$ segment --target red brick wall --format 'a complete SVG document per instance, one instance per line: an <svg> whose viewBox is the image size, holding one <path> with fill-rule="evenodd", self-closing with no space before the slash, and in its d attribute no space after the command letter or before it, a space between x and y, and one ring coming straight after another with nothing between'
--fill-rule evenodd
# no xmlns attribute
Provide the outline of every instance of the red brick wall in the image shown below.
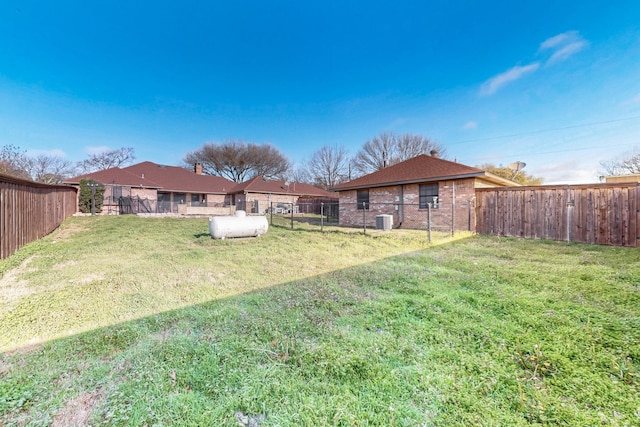
<svg viewBox="0 0 640 427"><path fill-rule="evenodd" d="M393 228L403 228L426 229L428 222L428 209L419 209L419 183L369 189L369 198L370 208L365 213L367 227L375 227L377 215L385 214L393 215ZM452 208L453 204L454 181L439 181L439 198L438 207L431 210L431 226L433 230L451 231L452 221L455 221L455 230L462 230L475 229L475 213L473 207L469 210L469 202L473 203L475 194L474 178L455 180L455 213ZM339 224L347 226L363 226L363 210L356 209L357 191L355 190L340 192Z"/></svg>

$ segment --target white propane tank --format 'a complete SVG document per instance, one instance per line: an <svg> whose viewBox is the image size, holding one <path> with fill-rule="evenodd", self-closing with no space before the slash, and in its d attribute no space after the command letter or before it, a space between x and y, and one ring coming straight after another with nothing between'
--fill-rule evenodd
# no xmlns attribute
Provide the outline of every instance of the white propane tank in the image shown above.
<svg viewBox="0 0 640 427"><path fill-rule="evenodd" d="M257 216L247 216L244 210L237 210L234 216L214 216L209 218L209 231L212 238L219 239L245 237L256 237L266 233L268 230L268 222L266 217L261 215Z"/></svg>

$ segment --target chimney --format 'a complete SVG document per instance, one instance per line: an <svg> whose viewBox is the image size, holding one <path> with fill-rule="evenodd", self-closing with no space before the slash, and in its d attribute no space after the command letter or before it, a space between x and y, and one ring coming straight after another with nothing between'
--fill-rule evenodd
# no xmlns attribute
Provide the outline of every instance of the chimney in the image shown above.
<svg viewBox="0 0 640 427"><path fill-rule="evenodd" d="M434 149L430 151L430 155L433 157L438 158L439 154L438 150Z"/></svg>
<svg viewBox="0 0 640 427"><path fill-rule="evenodd" d="M202 175L203 171L203 169L202 164L198 162L199 163L195 163L194 168L194 170L195 174L200 175Z"/></svg>

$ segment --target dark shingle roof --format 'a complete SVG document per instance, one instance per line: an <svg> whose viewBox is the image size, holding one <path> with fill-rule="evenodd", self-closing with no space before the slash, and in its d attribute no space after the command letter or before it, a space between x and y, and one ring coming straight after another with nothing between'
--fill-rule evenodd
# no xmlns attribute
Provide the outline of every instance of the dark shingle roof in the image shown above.
<svg viewBox="0 0 640 427"><path fill-rule="evenodd" d="M138 175L142 176L160 184L164 191L183 192L219 193L223 194L227 193L235 184L234 182L222 177L206 175L199 175L188 169L182 167L161 165L146 161L122 169Z"/></svg>
<svg viewBox="0 0 640 427"><path fill-rule="evenodd" d="M79 184L82 179L94 180L104 184L108 184L130 186L145 188L162 188L161 185L148 179L117 167L99 171L78 176L64 180L64 183L73 184Z"/></svg>
<svg viewBox="0 0 640 427"><path fill-rule="evenodd" d="M192 171L181 167L161 165L150 162L143 162L123 168L112 168L68 179L64 182L77 184L82 179L93 179L104 184L111 184L160 189L165 191L180 192L215 193L226 194L236 184L230 180L220 177L196 174Z"/></svg>
<svg viewBox="0 0 640 427"><path fill-rule="evenodd" d="M361 188L367 188L403 184L451 179L457 179L471 177L485 177L491 180L497 178L501 181L505 181L503 185L508 184L509 182L494 176L481 169L469 166L427 155L420 155L415 157L350 181L336 185L332 190L339 191Z"/></svg>
<svg viewBox="0 0 640 427"><path fill-rule="evenodd" d="M272 180L266 181L263 177L259 176L249 180L238 184L228 192L233 193L242 193L247 192L273 194L288 194L300 196L307 196L331 198L337 198L337 194L329 192L308 184L293 182L288 184L282 180Z"/></svg>

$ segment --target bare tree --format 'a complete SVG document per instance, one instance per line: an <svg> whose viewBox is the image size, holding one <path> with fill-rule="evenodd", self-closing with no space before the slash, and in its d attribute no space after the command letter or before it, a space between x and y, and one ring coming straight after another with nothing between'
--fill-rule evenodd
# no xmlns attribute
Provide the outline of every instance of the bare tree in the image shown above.
<svg viewBox="0 0 640 427"><path fill-rule="evenodd" d="M356 171L362 174L367 174L381 169L389 165L390 156L394 153L395 138L393 134L384 132L379 135L364 143L363 147L358 152L354 158L354 167Z"/></svg>
<svg viewBox="0 0 640 427"><path fill-rule="evenodd" d="M290 182L294 182L305 183L309 184L314 185L314 180L309 171L307 165L307 161L302 161L300 165L294 168L291 168L283 178Z"/></svg>
<svg viewBox="0 0 640 427"><path fill-rule="evenodd" d="M28 179L32 179L28 169L29 163L29 158L24 151L22 151L14 145L8 144L10 145L5 145L0 148L0 173L13 176L17 178Z"/></svg>
<svg viewBox="0 0 640 427"><path fill-rule="evenodd" d="M435 151L440 156L445 156L445 149L440 145L421 135L407 134L398 135L393 133L383 132L381 134L364 143L363 147L358 152L354 158L354 169L361 174L366 174L374 172L391 165L404 161L421 154L430 154Z"/></svg>
<svg viewBox="0 0 640 427"><path fill-rule="evenodd" d="M130 147L124 147L119 149L108 151L98 154L91 154L88 159L77 163L77 168L83 173L89 173L93 172L131 164L135 158L134 149Z"/></svg>
<svg viewBox="0 0 640 427"><path fill-rule="evenodd" d="M75 168L71 162L62 158L55 156L43 155L39 155L29 160L29 172L33 180L48 184L57 184L62 182L62 180L74 174Z"/></svg>
<svg viewBox="0 0 640 427"><path fill-rule="evenodd" d="M613 159L600 162L601 170L600 174L612 176L634 174L640 174L640 150L636 149L630 152Z"/></svg>
<svg viewBox="0 0 640 427"><path fill-rule="evenodd" d="M446 151L444 147L437 143L421 135L417 135L406 133L401 135L397 136L397 156L398 162L401 161L407 160L422 154L435 154L440 157L446 156Z"/></svg>
<svg viewBox="0 0 640 427"><path fill-rule="evenodd" d="M310 159L305 162L305 168L310 175L313 184L318 186L324 189L328 189L348 179L349 169L349 159L347 150L341 146L331 146L325 145L313 153Z"/></svg>
<svg viewBox="0 0 640 427"><path fill-rule="evenodd" d="M242 182L257 176L262 176L267 179L282 178L289 170L290 164L287 158L276 148L268 144L258 145L254 143L246 143L242 141L230 141L224 144L208 143L204 144L201 148L189 153L184 156L183 161L186 165L192 165L196 163L201 163L205 174L225 177L235 182Z"/></svg>

